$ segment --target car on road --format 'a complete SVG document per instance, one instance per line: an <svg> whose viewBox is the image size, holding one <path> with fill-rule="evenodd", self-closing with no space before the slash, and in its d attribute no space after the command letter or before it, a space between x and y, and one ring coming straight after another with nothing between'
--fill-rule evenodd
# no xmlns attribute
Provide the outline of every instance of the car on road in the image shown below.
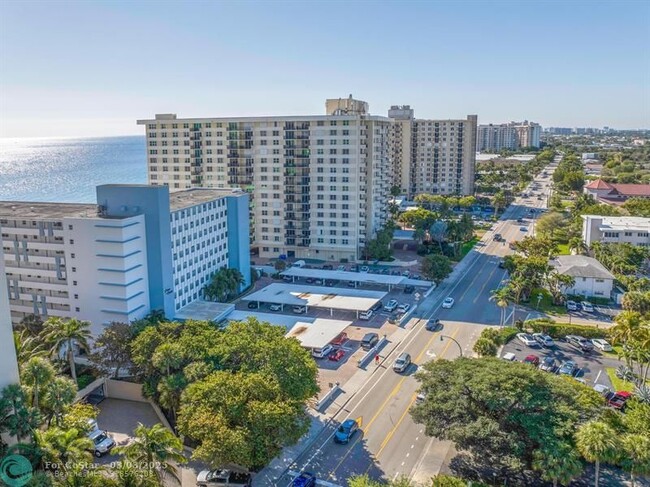
<svg viewBox="0 0 650 487"><path fill-rule="evenodd" d="M298 314L302 314L306 313L306 308L307 307L298 305L293 307L292 312Z"/></svg>
<svg viewBox="0 0 650 487"><path fill-rule="evenodd" d="M397 307L399 304L397 300L393 299L392 299L384 306L384 310L390 312L394 311Z"/></svg>
<svg viewBox="0 0 650 487"><path fill-rule="evenodd" d="M382 309L383 307L383 303L380 299L380 301L377 301L370 309L374 312Z"/></svg>
<svg viewBox="0 0 650 487"><path fill-rule="evenodd" d="M359 428L359 425L356 420L352 419L347 419L339 426L334 436L334 442L341 444L347 444L354 435L355 435Z"/></svg>
<svg viewBox="0 0 650 487"><path fill-rule="evenodd" d="M540 361L539 357L536 355L531 354L531 355L526 356L522 362L526 364L530 364L535 366L536 367L539 365Z"/></svg>
<svg viewBox="0 0 650 487"><path fill-rule="evenodd" d="M527 232L527 230L528 230L526 226L522 226L518 229L523 232Z"/></svg>
<svg viewBox="0 0 650 487"><path fill-rule="evenodd" d="M418 393L415 400L416 404L421 404L426 398L426 394L424 393Z"/></svg>
<svg viewBox="0 0 650 487"><path fill-rule="evenodd" d="M609 406L622 411L625 407L627 401L631 398L632 394L626 391L618 391L615 393L609 393L606 397L607 403Z"/></svg>
<svg viewBox="0 0 650 487"><path fill-rule="evenodd" d="M214 470L202 470L197 476L197 487L210 487L241 486L250 487L252 482L252 478L250 474L246 473L242 473L221 469Z"/></svg>
<svg viewBox="0 0 650 487"><path fill-rule="evenodd" d="M613 350L612 346L606 340L602 339L592 339L591 341L594 346L602 351L608 352Z"/></svg>
<svg viewBox="0 0 650 487"><path fill-rule="evenodd" d="M369 271L369 267L367 266L363 266L360 268L360 272L364 273L368 273Z"/></svg>
<svg viewBox="0 0 650 487"><path fill-rule="evenodd" d="M410 309L411 305L407 303L403 303L398 306L397 311L401 313L405 313Z"/></svg>
<svg viewBox="0 0 650 487"><path fill-rule="evenodd" d="M588 353L593 352L594 346L590 341L585 338L581 336L575 335L567 335L566 338L567 342L574 348L584 353Z"/></svg>
<svg viewBox="0 0 650 487"><path fill-rule="evenodd" d="M334 350L332 346L333 345L328 344L321 348L316 348L312 349L312 355L313 357L321 359L327 356Z"/></svg>
<svg viewBox="0 0 650 487"><path fill-rule="evenodd" d="M503 238L501 234L497 233L495 234L494 235L493 240L498 242L503 240Z"/></svg>
<svg viewBox="0 0 650 487"><path fill-rule="evenodd" d="M367 310L362 312L359 314L359 319L364 320L370 320L373 314L373 311L371 310Z"/></svg>
<svg viewBox="0 0 650 487"><path fill-rule="evenodd" d="M506 352L501 358L507 361L513 361L516 359L516 355L515 354L511 352Z"/></svg>
<svg viewBox="0 0 650 487"><path fill-rule="evenodd" d="M348 336L347 333L343 332L342 332L333 339L330 343L333 346L341 346L348 340Z"/></svg>
<svg viewBox="0 0 650 487"><path fill-rule="evenodd" d="M519 218L515 221L518 223L524 223L524 219L520 217L521 218Z"/></svg>
<svg viewBox="0 0 650 487"><path fill-rule="evenodd" d="M255 301L249 301L247 305L248 309L256 309L259 307L259 303Z"/></svg>
<svg viewBox="0 0 650 487"><path fill-rule="evenodd" d="M88 433L88 437L93 443L93 452L96 457L100 457L110 452L110 451L116 444L113 438L109 436L107 432L97 429Z"/></svg>
<svg viewBox="0 0 650 487"><path fill-rule="evenodd" d="M446 297L442 304L442 308L449 309L453 306L455 301L454 300L452 297Z"/></svg>
<svg viewBox="0 0 650 487"><path fill-rule="evenodd" d="M345 355L345 351L343 349L339 348L334 350L328 355L328 360L337 362L341 360Z"/></svg>
<svg viewBox="0 0 650 487"><path fill-rule="evenodd" d="M524 333L518 333L516 336L517 339L525 345L530 347L538 345L534 338L530 334Z"/></svg>
<svg viewBox="0 0 650 487"><path fill-rule="evenodd" d="M299 475L295 477L291 484L292 487L316 487L316 476L312 473L308 472L304 472Z"/></svg>
<svg viewBox="0 0 650 487"><path fill-rule="evenodd" d="M365 350L369 350L371 349L378 343L379 337L377 333L370 332L365 335L362 339L361 344L361 348Z"/></svg>
<svg viewBox="0 0 650 487"><path fill-rule="evenodd" d="M433 319L429 319L425 325L425 329L429 331L437 331L441 330L443 326L439 319L435 319L431 318Z"/></svg>
<svg viewBox="0 0 650 487"><path fill-rule="evenodd" d="M580 303L583 311L590 313L593 313L594 311L593 305L589 302L587 301L583 301Z"/></svg>
<svg viewBox="0 0 650 487"><path fill-rule="evenodd" d="M548 348L553 347L555 344L552 338L549 336L542 333L535 333L531 336L542 346Z"/></svg>
<svg viewBox="0 0 650 487"><path fill-rule="evenodd" d="M544 357L539 365L539 369L546 372L555 372L557 365L556 367L556 362L554 358L550 356L545 356L547 357Z"/></svg>
<svg viewBox="0 0 650 487"><path fill-rule="evenodd" d="M415 287L411 285L406 285L403 292L406 294L411 294L414 292L415 288Z"/></svg>
<svg viewBox="0 0 650 487"><path fill-rule="evenodd" d="M577 311L578 307L577 303L575 301L569 300L566 303L567 310L572 311Z"/></svg>
<svg viewBox="0 0 650 487"><path fill-rule="evenodd" d="M273 311L280 311L282 308L283 307L279 304L270 304L269 307L270 310Z"/></svg>
<svg viewBox="0 0 650 487"><path fill-rule="evenodd" d="M393 365L393 369L395 372L402 373L408 368L411 363L411 358L410 354L406 353L402 353L395 361Z"/></svg>
<svg viewBox="0 0 650 487"><path fill-rule="evenodd" d="M558 370L558 374L563 375L567 375L572 376L576 373L577 366L575 362L568 360L570 361L565 361L560 367Z"/></svg>
<svg viewBox="0 0 650 487"><path fill-rule="evenodd" d="M498 264L498 267L502 269L505 269L505 261L502 259L501 259Z"/></svg>

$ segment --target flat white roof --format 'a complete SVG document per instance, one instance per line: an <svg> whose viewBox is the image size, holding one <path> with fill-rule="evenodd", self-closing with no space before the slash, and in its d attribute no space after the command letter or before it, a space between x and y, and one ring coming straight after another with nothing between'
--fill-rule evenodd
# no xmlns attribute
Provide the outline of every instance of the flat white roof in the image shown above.
<svg viewBox="0 0 650 487"><path fill-rule="evenodd" d="M261 322L267 322L273 325L282 326L287 330L290 330L297 322L310 323L315 321L318 319L301 315L292 315L277 313L270 313L256 312L253 310L234 310L225 317L229 321L246 321L248 317L252 317L256 318Z"/></svg>
<svg viewBox="0 0 650 487"><path fill-rule="evenodd" d="M235 305L231 303L224 303L200 300L196 300L177 311L174 316L175 319L184 320L198 320L219 321L223 319L230 311L234 309Z"/></svg>
<svg viewBox="0 0 650 487"><path fill-rule="evenodd" d="M582 218L589 220L602 220L598 228L603 231L614 230L632 230L646 232L650 232L650 218L627 216L618 217L610 216L587 215L583 215Z"/></svg>
<svg viewBox="0 0 650 487"><path fill-rule="evenodd" d="M329 308L356 311L364 311L370 309L375 303L383 298L387 293L382 291L378 291L312 286L306 286L278 283L274 283L258 291L242 298L242 300L291 305L302 305L312 307L331 309Z"/></svg>
<svg viewBox="0 0 650 487"><path fill-rule="evenodd" d="M345 329L352 324L352 322L326 319L317 319L311 323L303 322L297 322L293 327L286 335L286 337L293 337L299 340L302 346L308 348L321 348L330 342Z"/></svg>
<svg viewBox="0 0 650 487"><path fill-rule="evenodd" d="M295 267L291 267L280 273L284 276L291 276L309 278L359 282L389 285L407 284L416 285L426 287L431 287L432 283L430 281L409 279L403 276L357 272L316 269L311 269Z"/></svg>

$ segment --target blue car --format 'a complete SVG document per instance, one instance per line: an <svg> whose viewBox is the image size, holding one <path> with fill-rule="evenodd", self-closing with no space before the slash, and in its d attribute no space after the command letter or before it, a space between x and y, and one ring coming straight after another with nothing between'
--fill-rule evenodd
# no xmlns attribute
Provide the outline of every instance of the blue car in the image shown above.
<svg viewBox="0 0 650 487"><path fill-rule="evenodd" d="M297 477L295 477L291 485L295 487L314 487L316 484L316 478L314 474L307 472L303 472Z"/></svg>
<svg viewBox="0 0 650 487"><path fill-rule="evenodd" d="M334 442L342 444L347 444L359 428L357 421L353 419L347 419L340 425L336 432L334 436Z"/></svg>

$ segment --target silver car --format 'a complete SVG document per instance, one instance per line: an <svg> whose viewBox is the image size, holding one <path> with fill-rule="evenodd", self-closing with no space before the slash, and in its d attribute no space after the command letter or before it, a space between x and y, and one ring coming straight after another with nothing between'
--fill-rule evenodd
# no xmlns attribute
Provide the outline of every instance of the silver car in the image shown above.
<svg viewBox="0 0 650 487"><path fill-rule="evenodd" d="M411 358L410 354L406 353L402 353L396 360L393 366L393 371L400 373L404 372L409 366L411 363Z"/></svg>

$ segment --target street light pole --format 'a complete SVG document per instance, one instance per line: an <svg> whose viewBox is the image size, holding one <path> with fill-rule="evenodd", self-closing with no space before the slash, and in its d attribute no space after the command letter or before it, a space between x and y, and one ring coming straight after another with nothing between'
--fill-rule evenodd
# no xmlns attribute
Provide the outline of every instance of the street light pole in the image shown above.
<svg viewBox="0 0 650 487"><path fill-rule="evenodd" d="M541 293L540 292L537 296L537 308L535 309L539 310L539 308L542 298L543 297Z"/></svg>
<svg viewBox="0 0 650 487"><path fill-rule="evenodd" d="M452 337L444 335L440 335L440 340L441 342L444 341L443 338L447 338L455 342L456 344L459 348L460 356L463 357L463 353L462 348L460 344L457 340Z"/></svg>

